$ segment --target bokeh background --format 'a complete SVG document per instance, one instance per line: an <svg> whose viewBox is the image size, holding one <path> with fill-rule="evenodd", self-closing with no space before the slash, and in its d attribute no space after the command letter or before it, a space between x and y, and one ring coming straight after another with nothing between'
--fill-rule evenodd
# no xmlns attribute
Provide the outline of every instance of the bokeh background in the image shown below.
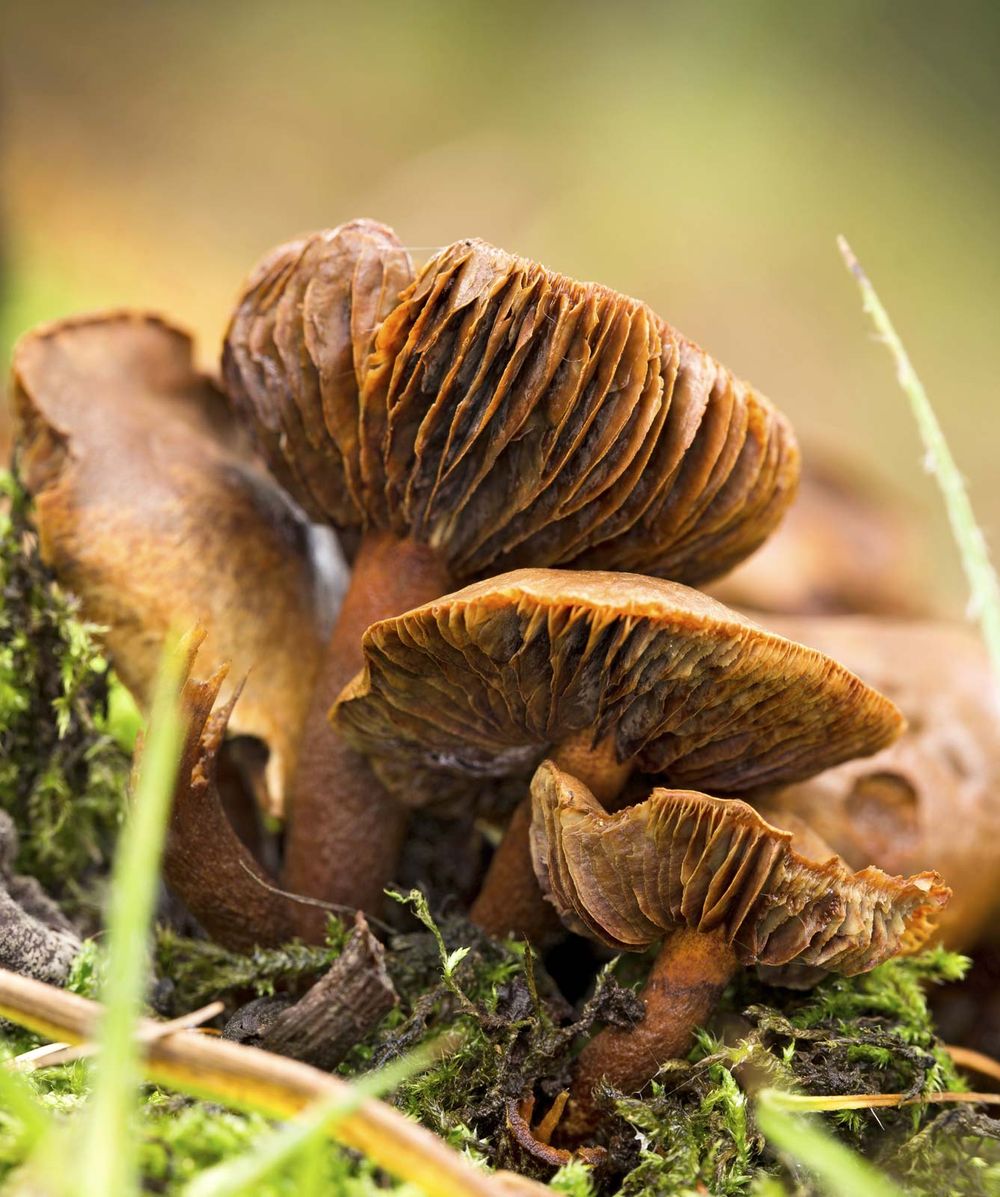
<svg viewBox="0 0 1000 1197"><path fill-rule="evenodd" d="M242 277L264 249L295 234L364 214L392 223L418 259L460 236L476 234L581 278L594 278L641 297L775 399L796 421L807 444L840 447L903 491L924 525L942 585L961 593L961 580L914 429L884 350L874 342L833 242L846 233L883 294L935 399L992 541L1000 540L1000 397L996 361L1000 304L1000 4L985 2L687 3L355 2L120 0L24 3L0 0L2 267L0 349L34 321L85 308L135 304L165 311L198 332L203 360L214 361L230 304Z"/></svg>

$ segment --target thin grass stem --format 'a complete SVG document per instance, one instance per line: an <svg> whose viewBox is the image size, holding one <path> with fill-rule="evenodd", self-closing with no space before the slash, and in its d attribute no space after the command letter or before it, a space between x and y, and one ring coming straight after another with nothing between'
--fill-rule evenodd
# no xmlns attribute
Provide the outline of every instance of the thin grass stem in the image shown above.
<svg viewBox="0 0 1000 1197"><path fill-rule="evenodd" d="M979 623L995 677L1000 685L1000 582L991 561L985 537L976 519L963 477L953 457L934 409L898 333L871 282L845 238L841 235L837 241L838 247L861 292L864 311L870 316L879 337L888 348L895 362L898 381L908 399L926 451L928 467L937 479L954 539L958 547L970 592L969 615Z"/></svg>

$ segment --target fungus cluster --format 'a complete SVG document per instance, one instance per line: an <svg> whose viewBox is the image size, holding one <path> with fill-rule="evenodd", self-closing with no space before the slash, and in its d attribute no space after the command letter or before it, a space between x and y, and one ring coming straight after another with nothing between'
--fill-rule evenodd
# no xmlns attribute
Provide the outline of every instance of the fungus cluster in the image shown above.
<svg viewBox="0 0 1000 1197"><path fill-rule="evenodd" d="M381 791L363 761L328 733L327 710L361 664L359 639L368 625L437 597L470 579L526 565L630 568L695 582L722 573L765 540L793 496L799 456L790 426L771 404L639 302L594 284L577 282L476 240L459 242L433 257L417 276L391 229L361 220L281 247L265 258L247 283L226 337L222 368L227 389L275 474L314 518L360 537L348 594L326 651L303 736L289 819L285 884L291 889L330 902L377 906L398 857L406 823L405 808ZM323 925L320 909L303 907L302 931L316 935Z"/></svg>
<svg viewBox="0 0 1000 1197"><path fill-rule="evenodd" d="M774 530L797 490L799 453L789 422L763 397L637 300L563 276L474 239L447 246L418 272L391 229L364 219L281 246L261 261L239 296L225 340L220 384L194 370L189 339L156 317L118 312L48 325L22 339L13 362L19 467L33 497L44 558L106 634L119 675L143 703L167 628L200 628L185 694L189 723L165 858L166 879L211 936L233 948L323 936L330 909L375 911L397 867L411 810L479 809L500 790L516 802L470 915L488 933L525 935L541 946L571 931L626 952L662 943L642 992L646 1015L634 1028L601 1030L579 1055L561 1134L577 1141L595 1129L599 1081L634 1093L687 1045L740 965L857 974L926 942L950 893L936 869L959 875L969 846L939 852L924 824L943 797L930 779L952 766L970 811L988 804L996 756L975 727L972 657L968 696L946 687L907 734L895 698L912 721L933 684L919 673L946 632L779 617L766 628L695 589L747 558ZM984 888L963 898L954 926L970 936L994 910ZM249 806L286 820L283 860L267 852Z"/></svg>

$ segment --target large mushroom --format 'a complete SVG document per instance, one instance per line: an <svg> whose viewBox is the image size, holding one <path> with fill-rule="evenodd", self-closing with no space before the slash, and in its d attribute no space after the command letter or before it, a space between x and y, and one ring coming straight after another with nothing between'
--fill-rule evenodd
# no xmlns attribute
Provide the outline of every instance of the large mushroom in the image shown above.
<svg viewBox="0 0 1000 1197"><path fill-rule="evenodd" d="M742 965L805 965L848 976L866 972L893 955L915 951L926 942L950 893L935 871L908 877L889 876L872 866L854 873L814 835L801 838L768 823L747 803L683 790L654 789L645 801L616 813L607 813L584 784L545 761L533 778L532 852L539 881L565 922L618 951L640 952L663 940L643 989L644 1018L632 1029L605 1028L587 1044L577 1060L564 1134L583 1134L594 1125L596 1087L603 1081L628 1094L642 1089L664 1061L687 1052L695 1028L705 1022L734 972Z"/></svg>
<svg viewBox="0 0 1000 1197"><path fill-rule="evenodd" d="M667 775L673 785L695 786L729 794L804 778L841 761L872 753L896 737L903 721L893 704L822 653L770 633L701 593L674 583L629 574L523 569L482 582L369 628L363 639L365 669L344 691L335 710L335 724L351 744L372 756L381 775L405 803L432 803L475 782L509 775L527 779L544 756L585 782L601 802L613 804L633 769ZM539 939L548 927L529 853L530 796L516 810L473 910L473 918L492 933L519 932Z"/></svg>
<svg viewBox="0 0 1000 1197"><path fill-rule="evenodd" d="M942 919L942 936L952 947L967 948L993 935L1000 899L1000 692L978 635L966 626L944 622L835 617L774 620L778 630L830 653L895 701L907 719L907 729L897 741L866 761L851 761L767 798L766 808L779 821L791 815L805 819L853 867L872 862L890 873L909 873L933 867L947 877L955 895Z"/></svg>
<svg viewBox="0 0 1000 1197"><path fill-rule="evenodd" d="M318 534L250 453L219 389L193 367L191 339L159 318L137 313L113 313L65 320L36 330L20 340L13 358L13 389L19 470L33 497L42 557L65 587L79 596L86 617L105 628L104 639L118 674L143 707L148 700L167 630L203 629L198 667L209 675L228 665L230 682L216 676L234 736L260 739L269 751L263 786L255 785L272 813L280 813L317 667L343 582L329 533ZM217 862L246 855L226 821L210 828L175 829L166 861L167 879L208 927L229 907L243 943L251 933L263 941L291 934L290 923L270 926L261 918L266 892L248 871L239 868L222 888ZM232 711L236 688L242 683L240 702Z"/></svg>
<svg viewBox="0 0 1000 1197"><path fill-rule="evenodd" d="M413 279L408 257L390 229L370 221L356 221L278 248L263 261L247 283L227 335L223 366L227 387L280 481L315 518L361 535L349 593L327 649L304 737L290 814L286 885L326 900L376 906L394 864L405 824L405 809L382 791L361 760L328 731L327 709L361 663L359 639L366 626L444 594L466 580L523 564L634 569L694 582L718 575L754 550L775 526L794 493L799 455L788 423L768 402L640 303L597 285L579 283L473 239L445 248Z"/></svg>

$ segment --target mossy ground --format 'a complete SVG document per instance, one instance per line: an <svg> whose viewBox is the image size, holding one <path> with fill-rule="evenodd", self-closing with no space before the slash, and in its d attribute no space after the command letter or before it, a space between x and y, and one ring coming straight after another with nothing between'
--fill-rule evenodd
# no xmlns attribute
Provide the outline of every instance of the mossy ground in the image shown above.
<svg viewBox="0 0 1000 1197"><path fill-rule="evenodd" d="M703 1032L688 1059L666 1067L643 1100L607 1093L609 1164L598 1174L571 1163L550 1182L558 1190L578 1195L712 1194L754 1197L822 1192L796 1162L770 1151L755 1122L752 1092L763 1083L810 1094L865 1092L931 1093L963 1084L935 1035L926 1000L928 987L957 979L964 966L961 958L937 949L850 980L830 979L805 992L767 987L747 972L727 991L712 1035ZM387 938L387 962L401 1004L340 1067L346 1077L364 1073L446 1029L460 1033L457 1047L396 1089L394 1102L486 1167L514 1163L504 1127L506 1103L533 1090L543 1104L566 1084L579 1038L595 1025L635 1018L643 961L626 960L601 972L591 994L571 1007L541 961L520 944L489 941L453 909L432 912L419 892L398 896L409 923ZM38 563L17 487L7 483L9 502L0 531L0 804L12 813L21 834L20 868L40 878L84 928L92 931L124 803L129 757L108 713L109 673L90 629ZM829 1129L917 1197L1000 1193L1000 1124L974 1108L925 1105L823 1116ZM148 1001L160 1014L175 1015L221 995L231 1010L260 994L299 991L328 966L343 944L337 932L325 949L295 945L242 957L163 925L158 929ZM145 1187L150 1193L181 1194L196 1176L203 1176L203 1196L215 1191L208 1169L230 1165L269 1132L266 1120L151 1089L145 1090L139 1127ZM256 1194L405 1192L356 1155L323 1142L252 1187ZM40 1192L25 1166L32 1147L31 1128L10 1102L0 1099L0 1174L8 1191ZM59 1112L69 1137L89 1086L89 1068L80 1062L32 1074L29 1083L46 1107ZM94 993L100 970L99 940L89 940L69 982L79 992ZM0 1033L0 1051L11 1056L34 1044L32 1037L8 1025ZM561 978L572 965L572 948L552 968ZM576 960L590 969L594 957L580 944Z"/></svg>

